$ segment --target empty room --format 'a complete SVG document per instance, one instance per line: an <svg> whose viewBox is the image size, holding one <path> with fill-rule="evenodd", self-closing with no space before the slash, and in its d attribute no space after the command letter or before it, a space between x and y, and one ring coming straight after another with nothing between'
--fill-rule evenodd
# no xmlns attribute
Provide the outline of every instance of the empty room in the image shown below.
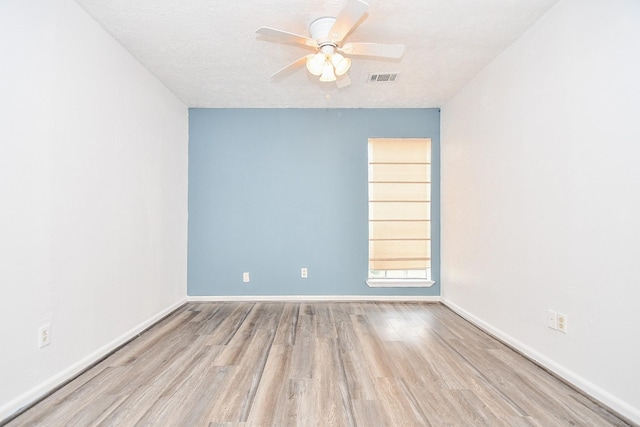
<svg viewBox="0 0 640 427"><path fill-rule="evenodd" d="M633 0L252 0L232 2L216 0L2 0L0 10L0 426L640 426L640 2Z"/></svg>

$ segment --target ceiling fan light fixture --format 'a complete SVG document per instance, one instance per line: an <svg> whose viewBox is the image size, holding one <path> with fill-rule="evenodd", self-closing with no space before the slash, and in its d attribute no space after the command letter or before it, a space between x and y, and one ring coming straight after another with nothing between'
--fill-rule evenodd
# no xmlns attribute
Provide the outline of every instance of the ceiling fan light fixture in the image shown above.
<svg viewBox="0 0 640 427"><path fill-rule="evenodd" d="M347 74L350 68L351 59L342 55L400 59L405 49L404 45L398 44L366 43L343 43L344 39L351 33L365 16L369 6L362 0L340 0L340 2L345 1L345 5L340 13L336 17L324 16L312 21L309 27L310 37L268 27L261 27L256 30L258 34L272 38L278 38L280 42L294 43L317 49L316 54L309 54L302 57L273 74L272 78L284 76L291 70L305 65L309 73L318 77L321 82L337 82L337 88L344 88L351 82Z"/></svg>
<svg viewBox="0 0 640 427"><path fill-rule="evenodd" d="M336 76L335 74L333 65L328 61L326 61L322 68L322 73L319 80L322 82L331 82L336 81Z"/></svg>
<svg viewBox="0 0 640 427"><path fill-rule="evenodd" d="M337 76L341 76L345 74L349 70L351 63L351 59L346 58L342 55L338 53L334 53L331 57L331 63L335 69L335 73Z"/></svg>
<svg viewBox="0 0 640 427"><path fill-rule="evenodd" d="M322 74L324 65L326 63L326 59L325 55L321 53L318 53L314 55L309 55L306 62L306 66L309 72L315 76L319 76Z"/></svg>

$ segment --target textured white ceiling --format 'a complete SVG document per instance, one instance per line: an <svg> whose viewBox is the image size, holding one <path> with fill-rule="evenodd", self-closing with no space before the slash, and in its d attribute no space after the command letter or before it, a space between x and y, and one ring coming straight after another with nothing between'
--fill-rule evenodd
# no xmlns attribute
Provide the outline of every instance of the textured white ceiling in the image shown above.
<svg viewBox="0 0 640 427"><path fill-rule="evenodd" d="M440 107L559 0L368 0L368 15L346 40L353 42L401 43L407 46L402 60L377 60L355 57L350 70L351 85L339 90L334 83L321 83L303 68L283 79L272 82L271 74L310 52L302 47L272 42L256 35L255 30L261 26L268 26L308 36L308 23L321 16L336 16L344 6L343 0L75 0L159 79L190 107L233 108L395 108ZM389 72L401 73L395 83L368 83L368 74Z"/></svg>

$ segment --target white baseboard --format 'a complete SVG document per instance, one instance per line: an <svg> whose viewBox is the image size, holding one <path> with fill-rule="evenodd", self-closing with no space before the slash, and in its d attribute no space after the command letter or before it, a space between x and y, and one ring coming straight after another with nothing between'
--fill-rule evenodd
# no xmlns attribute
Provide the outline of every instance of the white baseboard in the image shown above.
<svg viewBox="0 0 640 427"><path fill-rule="evenodd" d="M604 405L621 416L635 423L640 424L640 410L623 401L564 367L500 330L496 328L444 298L440 301L453 311L480 328L501 340L505 343L570 384L585 394Z"/></svg>
<svg viewBox="0 0 640 427"><path fill-rule="evenodd" d="M419 302L441 302L441 296L393 296L371 295L278 295L276 296L268 295L266 296L188 296L186 301L193 302L229 302L236 301L241 302L280 301L284 302L295 301L328 301L351 301L355 302L360 301L376 301Z"/></svg>
<svg viewBox="0 0 640 427"><path fill-rule="evenodd" d="M119 337L58 373L49 379L0 407L0 426L7 419L40 399L61 385L72 379L89 367L119 347L124 344L149 327L182 305L186 302L186 298L182 298L155 315L123 334Z"/></svg>

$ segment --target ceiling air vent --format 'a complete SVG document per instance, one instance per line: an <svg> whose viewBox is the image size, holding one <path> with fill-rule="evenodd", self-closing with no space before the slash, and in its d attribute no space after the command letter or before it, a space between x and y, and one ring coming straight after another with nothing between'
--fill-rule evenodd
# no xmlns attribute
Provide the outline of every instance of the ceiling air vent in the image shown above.
<svg viewBox="0 0 640 427"><path fill-rule="evenodd" d="M370 73L368 78L368 82L394 82L398 79L399 73L384 73L376 74Z"/></svg>

